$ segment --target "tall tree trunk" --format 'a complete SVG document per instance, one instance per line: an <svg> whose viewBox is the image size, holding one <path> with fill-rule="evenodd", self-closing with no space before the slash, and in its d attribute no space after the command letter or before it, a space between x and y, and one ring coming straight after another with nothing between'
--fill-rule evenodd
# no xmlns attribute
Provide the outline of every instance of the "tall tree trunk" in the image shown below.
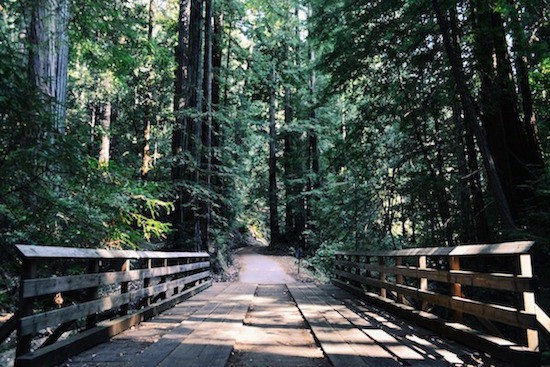
<svg viewBox="0 0 550 367"><path fill-rule="evenodd" d="M280 238L280 233L278 211L277 178L276 174L277 170L276 157L277 142L276 121L276 74L275 67L272 65L270 85L269 120L269 198L270 225L271 241L272 244L279 242Z"/></svg>
<svg viewBox="0 0 550 367"><path fill-rule="evenodd" d="M431 180L433 192L435 195L437 206L439 216L445 237L447 246L451 246L454 244L453 237L453 232L452 219L448 200L447 187L443 173L444 163L439 140L437 137L439 136L440 123L437 117L434 117L434 121L435 137L434 141L435 147L435 162L430 156L430 151L421 130L422 126L420 121L414 124L414 134L424 158L426 165L428 174ZM388 231L391 231L392 223L390 222ZM434 231L435 229L435 221L434 223Z"/></svg>
<svg viewBox="0 0 550 367"><path fill-rule="evenodd" d="M215 203L212 209L212 213L215 213L221 216L227 215L228 210L223 210L225 193L226 188L221 177L221 173L222 161L220 157L219 149L222 143L221 138L221 127L219 121L213 113L212 117L211 134L211 147L210 154L211 158L212 180L211 184L215 195L213 199ZM212 43L212 66L213 70L212 85L212 97L211 104L213 112L220 110L220 87L221 75L222 53L223 17L221 10L215 8L214 17L214 23ZM215 216L211 215L212 219Z"/></svg>
<svg viewBox="0 0 550 367"><path fill-rule="evenodd" d="M519 219L525 201L533 196L533 192L528 187L529 181L537 178L543 165L536 133L530 120L526 125L520 117L516 90L504 26L504 22L501 16L488 1L478 0L472 8L472 17L475 22L475 47L482 84L481 104L483 115L483 122L486 128L489 146L495 158L495 162L514 218ZM519 76L523 70L517 70ZM528 89L528 83L522 87Z"/></svg>
<svg viewBox="0 0 550 367"><path fill-rule="evenodd" d="M37 0L32 2L31 19L29 33L30 49L29 53L30 75L32 81L45 96L50 107L52 129L58 133L64 134L66 129L66 108L67 76L69 41L68 31L69 17L69 5L68 0Z"/></svg>
<svg viewBox="0 0 550 367"><path fill-rule="evenodd" d="M292 160L296 158L292 154L292 148L290 126L292 119L291 94L290 86L285 83L284 90L284 119L286 131L284 133L284 148L283 155L285 182L285 233L289 239L295 236L295 220L293 206L293 199L292 180L294 179L292 169Z"/></svg>
<svg viewBox="0 0 550 367"><path fill-rule="evenodd" d="M486 132L478 119L472 98L469 92L463 68L463 64L460 50L454 50L449 21L446 14L440 9L439 0L432 0L432 4L443 39L445 50L451 66L451 70L456 86L464 113L466 121L471 124L478 143L491 190L496 202L501 219L505 228L515 229L514 220L493 159L487 140Z"/></svg>
<svg viewBox="0 0 550 367"><path fill-rule="evenodd" d="M212 189L211 185L212 167L212 81L213 77L212 64L212 46L213 38L212 31L213 13L212 0L205 0L205 36L203 85L204 91L204 96L203 113L205 114L202 120L202 140L203 152L201 165L206 188L210 193ZM210 196L201 199L201 214L200 218L201 224L201 241L203 249L207 249L209 241L211 202Z"/></svg>
<svg viewBox="0 0 550 367"><path fill-rule="evenodd" d="M228 96L229 84L228 80L229 76L230 65L232 48L232 39L231 34L233 27L233 22L231 21L229 22L228 33L228 38L227 53L225 67L225 74L223 86L224 91L223 92L223 104L224 106L228 106L229 101L228 100Z"/></svg>
<svg viewBox="0 0 550 367"><path fill-rule="evenodd" d="M307 156L308 178L307 191L308 193L306 205L306 226L310 229L314 229L312 224L313 214L313 207L315 200L316 202L317 194L313 192L319 188L319 179L320 167L319 160L318 137L316 131L312 128L308 130L308 145ZM316 124L316 77L315 70L312 69L310 79L310 91L311 107L310 116L311 124ZM315 54L313 50L310 50L310 62L312 66L315 61Z"/></svg>
<svg viewBox="0 0 550 367"><path fill-rule="evenodd" d="M110 101L106 101L102 106L101 117L101 142L99 154L99 167L108 167L109 163L110 155L110 133L112 113L112 107Z"/></svg>
<svg viewBox="0 0 550 367"><path fill-rule="evenodd" d="M436 115L434 118L435 142L436 157L435 162L435 173L438 207L441 218L447 244L447 246L454 246L454 241L453 236L454 232L453 225L453 217L452 217L449 203L448 186L444 174L445 164L442 151L441 144L439 137L441 135L440 130L440 122Z"/></svg>
<svg viewBox="0 0 550 367"><path fill-rule="evenodd" d="M142 140L143 138L142 153L142 163L140 171L141 179L146 180L152 164L152 160L150 152L151 129L152 123L153 91L152 65L148 65L148 69L144 80L146 91L145 90L144 113L144 122ZM154 0L149 0L148 15L148 28L147 39L150 45L153 40Z"/></svg>
<svg viewBox="0 0 550 367"><path fill-rule="evenodd" d="M191 100L190 107L197 113L202 112L203 100L203 71L204 59L202 50L203 42L203 27L204 23L203 12L203 4L204 0L191 0L190 41L190 45L189 50L191 63L189 71L189 77L191 81ZM201 180L201 163L203 151L202 140L203 133L202 126L202 119L199 115L192 118L193 122L192 127L192 150L191 154L194 158L192 175L191 179L195 185L199 185ZM193 234L195 251L200 251L204 250L202 243L201 221L200 216L201 198L196 191L192 194L193 226Z"/></svg>
<svg viewBox="0 0 550 367"><path fill-rule="evenodd" d="M457 143L455 146L455 154L457 162L458 171L460 178L457 187L457 193L460 211L460 217L459 239L460 243L471 243L474 237L473 230L472 208L469 185L468 184L468 166L465 148L464 137L464 125L460 113L460 109L457 103L453 103L453 116L452 114L454 132Z"/></svg>
<svg viewBox="0 0 550 367"><path fill-rule="evenodd" d="M172 174L172 178L176 192L175 210L172 214L172 223L175 230L174 239L174 248L182 249L186 247L186 243L189 238L189 233L193 233L189 229L192 218L192 212L189 205L190 195L188 188L184 185L184 181L188 178L188 171L189 135L189 129L190 123L184 113L185 109L189 108L191 87L190 89L188 75L190 66L189 51L189 35L191 4L191 0L180 0L179 6L178 25L178 43L176 47L175 57L177 65L175 76L175 82L174 105L175 117L174 126L172 134L172 153L173 157Z"/></svg>
<svg viewBox="0 0 550 367"><path fill-rule="evenodd" d="M457 128L463 132L462 137L459 133L458 139L463 142L465 149L462 150L466 163L467 171L460 176L467 178L468 187L472 203L473 215L471 215L475 230L475 237L472 239L477 242L490 243L490 231L487 218L481 183L481 175L478 164L478 154L475 147L474 134L472 127L477 121L465 121L468 117L461 118L459 104L455 102L453 105L453 117ZM456 52L460 52L460 41L462 36L458 24L457 8L454 6L449 7L449 20L450 32L452 36L452 46ZM454 95L456 101L460 101L460 97L455 90Z"/></svg>

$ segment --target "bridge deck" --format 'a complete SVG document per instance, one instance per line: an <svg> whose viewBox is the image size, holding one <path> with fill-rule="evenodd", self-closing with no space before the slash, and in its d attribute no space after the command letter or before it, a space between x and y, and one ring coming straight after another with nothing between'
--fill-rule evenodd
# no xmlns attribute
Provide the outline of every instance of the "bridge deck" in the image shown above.
<svg viewBox="0 0 550 367"><path fill-rule="evenodd" d="M99 345L73 358L65 364L72 367L106 366L110 367L203 366L220 367L227 366L280 366L284 365L305 366L449 366L484 365L502 366L506 365L454 342L444 339L425 329L410 325L405 321L358 300L345 291L330 285L320 286L293 284L274 286L262 286L240 283L217 283L210 288L149 321L116 336L110 342ZM322 351L313 342L307 343L307 328L298 325L305 320ZM290 360L298 346L307 358ZM272 336L276 330L287 329L286 340ZM263 329L268 337L254 342L254 335ZM255 343L254 348L242 347L247 343ZM283 296L290 294L296 305ZM305 318L297 323L296 316ZM244 330L254 324L248 332ZM259 359L258 354L265 354Z"/></svg>

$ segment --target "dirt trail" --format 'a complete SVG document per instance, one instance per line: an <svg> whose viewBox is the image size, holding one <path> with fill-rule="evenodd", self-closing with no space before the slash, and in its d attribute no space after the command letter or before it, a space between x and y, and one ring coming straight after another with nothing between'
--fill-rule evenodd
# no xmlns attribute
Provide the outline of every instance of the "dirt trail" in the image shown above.
<svg viewBox="0 0 550 367"><path fill-rule="evenodd" d="M258 249L257 247L247 247L239 250L237 253L238 260L241 267L239 274L239 281L243 283L264 284L282 284L295 283L296 281L293 277L288 274L278 261L276 261L274 256L270 256L262 255L257 253Z"/></svg>

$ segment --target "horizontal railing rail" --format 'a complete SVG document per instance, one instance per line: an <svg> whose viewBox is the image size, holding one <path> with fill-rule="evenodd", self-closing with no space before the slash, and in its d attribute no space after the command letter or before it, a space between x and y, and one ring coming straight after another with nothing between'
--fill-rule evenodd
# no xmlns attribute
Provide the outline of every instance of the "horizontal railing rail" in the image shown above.
<svg viewBox="0 0 550 367"><path fill-rule="evenodd" d="M211 285L210 260L208 253L86 249L59 247L17 245L16 249L22 261L22 272L20 286L20 301L17 324L16 366L51 366L62 362L69 357L127 329L171 307Z"/></svg>
<svg viewBox="0 0 550 367"><path fill-rule="evenodd" d="M538 358L539 343L538 330L541 324L547 329L549 319L535 302L535 290L530 251L534 242L523 241L488 245L467 245L452 247L419 248L385 251L355 252L336 252L334 262L333 283L354 293L362 298L366 298L436 330L444 335L456 338L463 342L485 350L498 356L515 360L528 365Z"/></svg>

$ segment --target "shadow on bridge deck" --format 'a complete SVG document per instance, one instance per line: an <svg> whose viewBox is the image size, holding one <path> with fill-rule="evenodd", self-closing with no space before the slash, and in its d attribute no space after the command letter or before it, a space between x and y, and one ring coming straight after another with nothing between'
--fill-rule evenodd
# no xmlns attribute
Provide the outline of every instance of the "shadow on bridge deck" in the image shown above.
<svg viewBox="0 0 550 367"><path fill-rule="evenodd" d="M261 285L241 283L216 283L212 287L158 316L113 338L110 342L99 345L73 358L63 365L75 367L103 366L108 367L207 366L211 367L292 366L323 367L362 366L508 366L462 345L442 338L425 329L411 325L398 318L358 300L345 291L330 285L317 286L298 283L283 285Z"/></svg>

